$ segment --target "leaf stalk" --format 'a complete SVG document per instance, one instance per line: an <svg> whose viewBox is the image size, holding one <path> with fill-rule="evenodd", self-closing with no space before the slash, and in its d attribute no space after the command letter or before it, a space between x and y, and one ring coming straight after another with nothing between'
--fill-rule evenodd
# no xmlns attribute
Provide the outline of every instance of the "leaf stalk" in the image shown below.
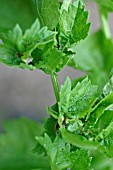
<svg viewBox="0 0 113 170"><path fill-rule="evenodd" d="M54 93L56 98L57 104L59 101L59 87L57 77L55 75L51 75L52 85L53 85Z"/></svg>

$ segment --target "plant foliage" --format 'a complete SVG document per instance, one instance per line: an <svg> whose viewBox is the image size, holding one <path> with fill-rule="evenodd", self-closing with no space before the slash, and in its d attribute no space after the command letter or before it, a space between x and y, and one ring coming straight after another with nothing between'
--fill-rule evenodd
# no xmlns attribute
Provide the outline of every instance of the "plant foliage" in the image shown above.
<svg viewBox="0 0 113 170"><path fill-rule="evenodd" d="M18 0L14 1L10 0L8 2L1 0L0 5L0 37L2 41L0 45L0 61L8 66L31 70L40 69L51 76L57 103L50 107L47 106L47 113L50 115L44 123L44 127L35 121L29 119L23 118L13 121L9 121L5 123L4 128L5 132L0 135L0 170L21 170L93 170L111 170L113 166L113 93L113 41L109 32L108 19L109 12L113 12L113 0L104 1L106 0L93 0L98 4L101 21L101 28L97 31L89 35L89 31L91 23L88 20L89 12L85 10L85 1L79 0L72 1L70 0L57 1L59 0L44 0L24 1ZM57 78L57 74L67 65L85 72L85 76L73 81L68 77L66 79L59 89Z"/></svg>

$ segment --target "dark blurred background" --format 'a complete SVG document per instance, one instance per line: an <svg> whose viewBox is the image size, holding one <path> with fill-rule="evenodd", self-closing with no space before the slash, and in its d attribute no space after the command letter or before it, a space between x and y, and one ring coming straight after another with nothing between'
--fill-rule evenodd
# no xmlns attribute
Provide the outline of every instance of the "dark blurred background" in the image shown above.
<svg viewBox="0 0 113 170"><path fill-rule="evenodd" d="M25 116L33 118L39 120L46 116L46 105L50 105L54 104L55 100L55 99L51 82L50 77L49 75L45 75L42 71L39 70L35 71L29 71L18 69L10 68L2 64L0 64L0 125L4 119L7 119L15 117ZM87 4L87 8L90 12L90 20L92 23L91 31L94 31L98 29L100 25L99 22L98 10L96 4L90 1ZM64 81L67 75L71 77L71 79L74 79L79 76L83 74L83 73L77 71L71 68L67 67L63 69L61 73L59 73L59 77L60 85ZM109 22L111 29L112 33L113 31L112 20L113 18L111 14L109 17Z"/></svg>

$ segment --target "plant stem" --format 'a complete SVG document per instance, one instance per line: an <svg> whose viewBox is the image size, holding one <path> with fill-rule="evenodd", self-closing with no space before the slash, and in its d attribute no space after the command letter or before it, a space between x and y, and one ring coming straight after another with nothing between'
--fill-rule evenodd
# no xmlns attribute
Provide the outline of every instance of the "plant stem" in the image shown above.
<svg viewBox="0 0 113 170"><path fill-rule="evenodd" d="M107 39L110 39L111 37L110 28L109 27L108 20L107 16L103 13L101 9L100 10L100 19L102 28L105 35Z"/></svg>
<svg viewBox="0 0 113 170"><path fill-rule="evenodd" d="M59 102L59 87L57 77L55 75L51 75L51 78L54 91L57 103Z"/></svg>

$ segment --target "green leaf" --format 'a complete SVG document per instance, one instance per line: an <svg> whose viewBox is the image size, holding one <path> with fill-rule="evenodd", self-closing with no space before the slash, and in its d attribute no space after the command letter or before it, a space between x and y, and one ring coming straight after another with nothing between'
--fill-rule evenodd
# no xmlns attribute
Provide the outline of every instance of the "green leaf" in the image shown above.
<svg viewBox="0 0 113 170"><path fill-rule="evenodd" d="M86 137L90 136L92 139L92 137L95 138L95 136L108 126L109 126L109 125L113 120L113 99L112 82L112 77L107 84L105 86L103 90L103 92L97 99L93 106L90 110L90 112L86 119L86 122L83 122L84 126L83 124L84 129L85 130L83 130Z"/></svg>
<svg viewBox="0 0 113 170"><path fill-rule="evenodd" d="M95 128L97 128L100 133L103 129L105 129L112 121L113 123L113 111L111 110L105 110L104 112L100 117L97 122L95 126Z"/></svg>
<svg viewBox="0 0 113 170"><path fill-rule="evenodd" d="M113 149L112 151L113 145L113 122L111 122L109 126L105 129L103 129L103 130L97 137L97 138L101 143L102 147L103 145L105 150L104 151L108 157L109 156L111 159L113 156Z"/></svg>
<svg viewBox="0 0 113 170"><path fill-rule="evenodd" d="M77 11L77 7L69 1L68 0L68 4L66 1L64 1L61 7L61 12L59 24L61 25L59 25L60 27L60 31L61 35L63 35L67 37L69 37L69 36L71 33L74 23Z"/></svg>
<svg viewBox="0 0 113 170"><path fill-rule="evenodd" d="M23 34L22 30L19 25L16 25L13 29L12 31L8 31L8 33L7 34L3 34L2 37L1 37L4 44L12 48L15 48L15 52L17 49L17 51L21 50L22 46L21 48L22 45L20 44L24 43L22 41Z"/></svg>
<svg viewBox="0 0 113 170"><path fill-rule="evenodd" d="M36 17L35 8L35 7L32 0L15 0L17 1L11 0L1 0L0 3L0 32L2 33L6 32L10 29L12 29L18 22L19 26L20 24L23 30L24 30L30 26L34 21Z"/></svg>
<svg viewBox="0 0 113 170"><path fill-rule="evenodd" d="M60 99L59 106L60 112L62 109L60 108L64 107L62 108L66 108L68 104L70 96L71 90L71 81L69 77L67 77L66 82L65 80L64 85L61 86L60 95Z"/></svg>
<svg viewBox="0 0 113 170"><path fill-rule="evenodd" d="M10 65L21 68L33 70L37 68L42 69L45 73L50 74L56 74L56 72L59 72L69 61L72 57L72 54L66 54L59 50L56 46L56 32L50 31L46 28L48 27L44 27L40 29L40 24L38 20L38 18L29 30L27 30L23 35L23 33L21 29L18 25L12 30L14 31L9 31L8 34L2 37L3 43L1 46L3 46L4 50L4 55L0 57L2 62L4 61L5 64L9 64L9 61L6 60L10 60ZM10 57L8 57L7 55L7 51L9 51L9 49L13 49L11 50L15 52L13 53L12 54L14 56L11 56L11 52L10 53ZM19 63L15 64L14 61L18 61L19 59ZM4 56L7 56L5 59L5 62L3 59ZM2 51L1 54L3 53Z"/></svg>
<svg viewBox="0 0 113 170"><path fill-rule="evenodd" d="M97 86L93 85L91 85L91 81L88 80L88 78L86 78L82 81L77 83L77 84L71 91L71 80L68 78L67 78L64 84L61 88L60 95L59 107L59 111L67 116L67 117L72 118L81 118L85 116L89 113L90 109L94 103L97 97ZM81 104L82 102L82 106Z"/></svg>
<svg viewBox="0 0 113 170"><path fill-rule="evenodd" d="M79 77L73 80L72 83L72 89L76 86L78 82L80 82L87 77L86 76L86 75Z"/></svg>
<svg viewBox="0 0 113 170"><path fill-rule="evenodd" d="M33 40L37 37L34 37L38 35L36 34L40 31L41 27L40 29L40 23L38 19L36 19L36 20L33 24L30 29L26 30L24 36L24 40L28 41L28 42Z"/></svg>
<svg viewBox="0 0 113 170"><path fill-rule="evenodd" d="M54 118L51 117L47 119L44 125L45 132L50 136L52 140L54 140L56 136L56 132L57 134L56 130L57 122Z"/></svg>
<svg viewBox="0 0 113 170"><path fill-rule="evenodd" d="M73 56L67 55L66 54L61 52L61 51L54 47L52 47L47 45L46 47L45 45L45 49L40 51L40 50L37 49L35 52L35 55L33 52L33 59L34 57L33 63L35 64L36 68L38 68L42 69L45 73L50 74L56 74L56 72L59 72L68 62L71 58Z"/></svg>
<svg viewBox="0 0 113 170"><path fill-rule="evenodd" d="M109 158L104 154L98 150L99 151L93 152L91 165L91 169L98 170L111 170L113 166L113 159Z"/></svg>
<svg viewBox="0 0 113 170"><path fill-rule="evenodd" d="M80 149L79 149L72 151L70 149L70 144L65 142L63 139L57 136L55 140L52 142L48 135L46 134L42 137L37 138L38 141L45 149L50 161L51 167L52 170L63 170L65 169L78 170L78 166L80 170L82 170L82 168L89 170L90 165L91 161L91 158L88 152L84 150ZM79 161L80 160L82 161Z"/></svg>
<svg viewBox="0 0 113 170"><path fill-rule="evenodd" d="M71 161L72 159L71 170L79 170L77 169L82 170L90 170L91 169L90 164L91 166L91 157L90 157L88 152L84 150L80 149L77 150L71 153L70 157Z"/></svg>
<svg viewBox="0 0 113 170"><path fill-rule="evenodd" d="M78 1L74 3L67 3L64 0L64 4L61 7L61 12L59 24L59 30L60 34L59 39L61 48L62 48L66 47L66 43L70 51L69 45L70 47L70 44L74 44L79 42L81 40L86 38L88 34L90 26L90 23L87 24L88 16L88 12L84 11L84 7L82 3L78 2Z"/></svg>
<svg viewBox="0 0 113 170"><path fill-rule="evenodd" d="M108 95L113 92L113 75L105 86L104 85L103 91L101 97L104 97Z"/></svg>
<svg viewBox="0 0 113 170"><path fill-rule="evenodd" d="M28 31L27 29L23 37L23 38L25 42L24 42L25 44L29 43L27 44L32 46L30 47L34 46L38 46L36 45L40 46L41 49L41 45L43 46L48 43L50 43L54 44L56 40L55 41L56 32L54 32L47 29L49 28L45 27L40 28L40 24L38 19L36 19L36 20L32 26Z"/></svg>
<svg viewBox="0 0 113 170"><path fill-rule="evenodd" d="M70 145L66 144L64 140L58 137L54 140L54 141L53 143L47 134L45 134L44 137L38 137L37 140L45 149L48 157L50 161L51 167L52 170L62 170L68 168L70 165L70 161L68 157L69 157L70 149Z"/></svg>
<svg viewBox="0 0 113 170"><path fill-rule="evenodd" d="M54 44L55 40L55 34L57 33L48 30L47 27L42 27L44 28L40 29L40 24L38 20L38 18L34 23L28 31L27 29L24 35L19 25L16 25L16 26L13 30L8 32L7 34L2 36L2 40L3 42L0 46L1 50L0 51L0 61L8 65L18 67L20 68L33 70L36 69L36 68L32 62L33 58L32 59L31 53L38 47L42 49L43 49L46 44L51 43L51 45ZM35 64L37 64L36 62Z"/></svg>
<svg viewBox="0 0 113 170"><path fill-rule="evenodd" d="M16 53L15 49L14 49L10 47L8 47L2 44L0 44L0 62L3 62L4 64L11 65L16 65L20 64L21 60L22 59L18 58L18 55L17 57Z"/></svg>
<svg viewBox="0 0 113 170"><path fill-rule="evenodd" d="M22 43L24 44L23 57L21 58L25 59L29 57L28 56L32 58L31 53L37 48L42 49L42 51L43 51L46 44L50 44L52 45L54 44L56 40L55 39L56 32L49 31L47 28L48 27L43 27L43 28L39 30L39 27L36 28L34 32L34 30L32 26L31 30L28 30L26 32L25 37L23 37L24 42ZM29 31L30 31L30 37L29 35Z"/></svg>
<svg viewBox="0 0 113 170"><path fill-rule="evenodd" d="M99 90L100 92L108 80L109 79L111 70L113 66L113 54L112 52L113 44L111 39L106 39L102 31L98 31L98 32L91 34L88 38L72 49L74 51L76 51L76 55L74 57L74 61L72 65L70 65L80 70L88 72L93 84L98 84L99 86Z"/></svg>
<svg viewBox="0 0 113 170"><path fill-rule="evenodd" d="M97 120L98 120L100 116L104 113L105 110L109 110L110 106L113 105L113 92L108 95L97 104L93 109L92 113L91 113L94 120L94 116L97 122Z"/></svg>
<svg viewBox="0 0 113 170"><path fill-rule="evenodd" d="M14 169L20 170L18 169L24 170L28 170L40 168L49 168L49 165L46 158L43 158L41 155L40 157L34 154L32 150L35 144L35 137L36 135L40 135L42 133L42 129L41 125L38 125L37 122L34 121L29 119L23 118L20 119L11 121L10 121L5 122L4 128L5 126L5 133L2 133L0 137L0 156L1 154L0 163L0 170L8 170L6 169L12 170L16 170Z"/></svg>
<svg viewBox="0 0 113 170"><path fill-rule="evenodd" d="M57 24L58 24L59 18L59 9L60 5L58 1L59 0L50 0L52 1L48 0L36 0L38 14L40 21L42 25L42 26L46 26L51 30L55 29Z"/></svg>
<svg viewBox="0 0 113 170"><path fill-rule="evenodd" d="M77 147L87 150L87 149L92 150L98 149L99 147L99 143L97 142L90 141L86 139L86 138L81 135L79 135L72 133L68 132L66 129L62 128L60 130L63 138L65 141Z"/></svg>
<svg viewBox="0 0 113 170"><path fill-rule="evenodd" d="M66 1L68 0L65 0L62 2L61 11L60 11L62 14L63 10L68 11L69 5L70 5L72 1L70 0Z"/></svg>
<svg viewBox="0 0 113 170"><path fill-rule="evenodd" d="M86 38L88 34L90 26L90 23L87 24L88 16L88 12L86 11L84 11L84 6L82 6L79 4L76 15L74 24L72 30L70 41L71 44L79 42L81 40Z"/></svg>

